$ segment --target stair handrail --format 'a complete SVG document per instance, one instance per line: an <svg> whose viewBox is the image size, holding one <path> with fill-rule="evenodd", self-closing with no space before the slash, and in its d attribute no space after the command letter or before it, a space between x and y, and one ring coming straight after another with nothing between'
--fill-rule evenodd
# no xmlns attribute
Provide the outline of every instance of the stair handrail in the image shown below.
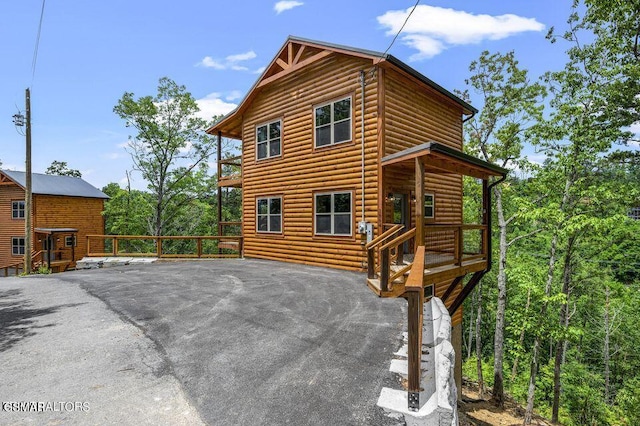
<svg viewBox="0 0 640 426"><path fill-rule="evenodd" d="M369 249L373 248L400 230L404 228L404 225L400 224L395 224L395 225L377 237L373 239L365 245L365 249L369 250Z"/></svg>
<svg viewBox="0 0 640 426"><path fill-rule="evenodd" d="M405 242L415 237L416 231L415 227L383 245L379 249L380 268L379 272L380 284L380 288L387 292L390 283L394 283L392 281L400 275L396 274L391 274L391 263L397 259L399 252L398 247ZM391 254L391 249L395 249L393 254Z"/></svg>

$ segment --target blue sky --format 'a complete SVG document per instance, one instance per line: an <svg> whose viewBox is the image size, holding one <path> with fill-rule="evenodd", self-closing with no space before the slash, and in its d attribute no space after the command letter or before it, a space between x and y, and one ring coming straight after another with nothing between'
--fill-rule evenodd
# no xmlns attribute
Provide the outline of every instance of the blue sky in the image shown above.
<svg viewBox="0 0 640 426"><path fill-rule="evenodd" d="M33 172L43 172L53 160L66 161L71 168L79 169L86 180L98 187L114 182L121 182L133 165L124 147L131 132L111 110L125 91L133 92L136 97L155 94L159 77L166 76L185 86L199 102L204 115L227 113L239 101L290 35L381 51L386 49L415 2L411 0L402 1L358 0L241 1L167 0L146 1L112 0L102 2L50 0L46 2L35 71L32 76L32 64L42 0L1 1L0 8L0 51L3 57L0 75L0 158L3 168L24 170L24 137L17 133L11 117L24 107L25 88L32 87ZM459 0L455 1L422 1L389 52L448 89L463 89L469 63L484 50L505 52L514 49L522 66L536 76L547 70L562 68L565 62L562 43L550 44L544 37L551 26L563 28L571 6L571 0ZM147 186L138 176L132 184L140 189Z"/></svg>

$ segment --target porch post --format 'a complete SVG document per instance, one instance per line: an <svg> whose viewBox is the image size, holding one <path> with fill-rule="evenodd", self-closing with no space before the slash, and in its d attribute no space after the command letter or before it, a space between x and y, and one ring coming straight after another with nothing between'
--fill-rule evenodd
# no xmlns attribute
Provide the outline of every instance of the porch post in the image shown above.
<svg viewBox="0 0 640 426"><path fill-rule="evenodd" d="M415 159L415 184L416 206L416 225L415 248L416 251L418 246L424 246L424 173L424 165L419 157Z"/></svg>
<svg viewBox="0 0 640 426"><path fill-rule="evenodd" d="M222 155L221 151L222 147L222 138L220 130L217 135L217 173L218 171L217 180L217 214L218 224L217 235L220 236L222 235L222 223L221 225L222 217L222 196L220 184L220 179L222 172L222 165L221 163ZM218 246L218 254L222 253L222 251Z"/></svg>
<svg viewBox="0 0 640 426"><path fill-rule="evenodd" d="M481 234L482 238L482 246L483 254L489 263L491 262L491 232L490 225L491 205L489 188L487 179L483 179L482 184L482 224L485 228Z"/></svg>

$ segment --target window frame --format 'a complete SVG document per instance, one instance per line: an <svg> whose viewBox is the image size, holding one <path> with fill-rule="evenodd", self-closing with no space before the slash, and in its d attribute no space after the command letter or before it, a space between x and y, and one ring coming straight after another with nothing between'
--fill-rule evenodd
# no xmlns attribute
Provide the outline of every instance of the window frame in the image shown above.
<svg viewBox="0 0 640 426"><path fill-rule="evenodd" d="M24 256L26 248L26 244L25 237L23 236L12 236L11 239L11 250L12 256ZM19 243L15 244L15 242L17 239ZM22 240L22 244L20 244L20 240ZM22 248L21 253L20 252L20 247ZM18 248L17 252L19 253L16 253L16 248Z"/></svg>
<svg viewBox="0 0 640 426"><path fill-rule="evenodd" d="M334 237L345 238L353 237L354 227L354 190L337 190L313 192L313 236L322 237ZM349 203L349 233L335 233L335 218L336 214L341 215L346 214L343 212L335 212L335 196L341 194L348 194L350 198ZM318 214L325 216L328 215L331 219L331 233L322 233L317 231L318 218ZM331 197L330 213L318 213L317 208L318 204L317 199L320 196L330 195Z"/></svg>
<svg viewBox="0 0 640 426"><path fill-rule="evenodd" d="M274 195L272 196L260 196L256 197L256 214L255 212L256 220L256 225L255 229L257 234L283 234L284 218L284 214L283 195ZM271 217L280 215L280 231L275 231L271 230ZM271 201L277 199L280 201L280 214L271 214ZM259 214L259 204L260 200L267 200L267 214ZM267 230L259 230L259 223L260 217L265 217L266 215L267 221Z"/></svg>
<svg viewBox="0 0 640 426"><path fill-rule="evenodd" d="M12 200L12 220L23 220L25 219L26 211L26 204L25 200ZM22 216L20 216L20 211L22 214ZM16 204L18 205L16 209Z"/></svg>
<svg viewBox="0 0 640 426"><path fill-rule="evenodd" d="M65 247L77 247L77 237L73 235L67 235L69 236L65 236L65 241L64 239ZM74 244L69 244L69 240L70 238L73 243Z"/></svg>
<svg viewBox="0 0 640 426"><path fill-rule="evenodd" d="M255 157L256 161L263 161L282 157L283 147L283 121L281 117L277 119L271 120L255 125ZM270 147L271 141L279 138L279 155L270 155ZM279 123L279 137L271 139L270 137L270 126L275 123ZM267 137L266 141L258 142L258 133L259 129L266 126L267 130ZM258 145L265 143L267 147L267 156L263 158L259 157L259 152Z"/></svg>
<svg viewBox="0 0 640 426"><path fill-rule="evenodd" d="M425 220L426 219L435 219L435 194L433 193L424 193L424 211L423 211ZM430 207L431 209L431 215L427 215L426 213L426 209ZM431 202L429 205L427 202L427 197L431 197Z"/></svg>
<svg viewBox="0 0 640 426"><path fill-rule="evenodd" d="M312 116L313 120L313 138L314 142L313 146L315 150L323 149L353 142L354 131L353 126L354 115L353 94L349 94L338 98L334 98L330 100L317 104L313 106L313 112ZM325 124L319 127L330 126L330 143L323 145L318 145L316 111L320 108L326 107L328 104L330 107L330 120L328 124ZM349 116L347 119L343 119L336 123L334 119L334 105L339 102L349 99ZM337 142L335 140L335 125L349 120L349 138L345 140Z"/></svg>

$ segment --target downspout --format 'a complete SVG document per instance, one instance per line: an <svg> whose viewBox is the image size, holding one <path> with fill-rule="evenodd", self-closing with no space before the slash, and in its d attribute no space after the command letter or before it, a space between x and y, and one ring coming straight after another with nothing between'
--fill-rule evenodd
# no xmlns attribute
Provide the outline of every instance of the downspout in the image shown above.
<svg viewBox="0 0 640 426"><path fill-rule="evenodd" d="M361 93L361 170L362 178L361 176L362 196L361 217L361 221L365 223L365 88L366 84L365 77L365 71L361 69L360 73Z"/></svg>
<svg viewBox="0 0 640 426"><path fill-rule="evenodd" d="M487 196L488 200L486 208L487 208L487 251L488 249L487 258L487 269L483 270L483 275L490 271L492 267L492 208L491 210L492 200L491 193L493 187L502 182L507 178L505 173L501 178L494 182L489 185L487 189L488 194Z"/></svg>

